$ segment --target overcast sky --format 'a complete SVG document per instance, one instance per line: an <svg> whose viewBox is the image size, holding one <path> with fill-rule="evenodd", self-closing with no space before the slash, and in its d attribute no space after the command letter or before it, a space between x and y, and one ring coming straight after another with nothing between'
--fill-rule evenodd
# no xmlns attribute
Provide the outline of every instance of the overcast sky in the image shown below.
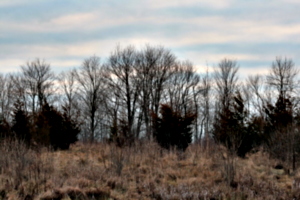
<svg viewBox="0 0 300 200"><path fill-rule="evenodd" d="M147 44L154 45L161 45L170 50L181 60L189 60L196 66L199 71L205 71L206 66L211 67L216 66L219 61L225 57L236 60L240 66L240 76L259 73L266 73L276 56L288 57L294 60L296 66L300 66L300 0L274 0L270 1L254 0L146 0L85 0L0 0L0 73L19 71L21 65L36 58L45 59L57 73L58 72L80 66L84 59L94 55L98 56L105 60L118 44L124 47L130 44L140 48Z"/></svg>

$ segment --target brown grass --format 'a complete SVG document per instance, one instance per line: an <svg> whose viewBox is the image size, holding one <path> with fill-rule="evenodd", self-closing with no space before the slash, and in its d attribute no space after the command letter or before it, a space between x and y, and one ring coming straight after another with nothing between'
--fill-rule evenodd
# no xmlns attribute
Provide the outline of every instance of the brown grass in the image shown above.
<svg viewBox="0 0 300 200"><path fill-rule="evenodd" d="M170 199L174 200L179 199L258 199L300 199L300 173L295 172L289 175L285 169L275 170L274 166L280 162L270 159L266 153L260 152L250 154L244 159L232 156L222 147L216 145L209 150L203 150L200 146L191 145L185 153L162 150L156 143L139 144L121 149L116 146L102 143L96 144L77 144L72 146L70 150L53 152L43 149L36 151L30 150L20 143L3 143L0 147L0 200L5 199L17 200L22 199L60 200L91 199L99 200L112 199ZM228 182L228 168L233 170L234 175L233 182Z"/></svg>

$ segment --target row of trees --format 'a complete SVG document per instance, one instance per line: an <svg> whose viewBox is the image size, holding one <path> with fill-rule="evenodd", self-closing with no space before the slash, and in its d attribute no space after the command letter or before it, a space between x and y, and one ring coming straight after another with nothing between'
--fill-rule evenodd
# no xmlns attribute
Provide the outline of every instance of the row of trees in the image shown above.
<svg viewBox="0 0 300 200"><path fill-rule="evenodd" d="M291 59L277 57L272 64L268 74L264 77L259 75L255 76L249 76L247 80L242 84L238 81L237 74L238 68L236 62L226 59L220 62L218 68L216 69L214 78L216 86L217 97L212 134L216 141L220 142L226 145L228 149L242 157L253 148L262 145L269 151L271 155L282 160L292 165L295 170L296 164L297 156L300 151L299 100L297 80L298 70Z"/></svg>
<svg viewBox="0 0 300 200"><path fill-rule="evenodd" d="M212 139L225 145L231 150L242 156L255 147L263 144L273 155L280 155L282 159L296 160L298 137L299 116L298 107L297 84L296 80L298 71L291 59L277 57L272 64L268 76L251 76L242 81L238 79L238 72L239 66L235 60L223 59L212 71L200 75L190 61L179 61L171 51L162 47L155 47L148 45L138 51L132 46L122 48L118 45L106 61L101 61L99 57L93 56L84 60L80 67L57 75L52 72L49 64L39 59L29 62L22 66L19 74L0 75L0 108L2 125L13 127L15 123L17 104L22 105L20 109L27 116L32 127L30 132L35 132L40 114L50 110L61 116L61 121L68 121L72 138L68 143L75 141L78 131L80 140L92 142L107 139L121 145L131 144L136 139L156 140L165 148L175 147L184 150L192 140L204 146ZM35 136L30 139L31 143L39 141ZM9 132L17 133L12 127ZM59 139L63 134L54 136ZM48 127L55 126L48 122Z"/></svg>

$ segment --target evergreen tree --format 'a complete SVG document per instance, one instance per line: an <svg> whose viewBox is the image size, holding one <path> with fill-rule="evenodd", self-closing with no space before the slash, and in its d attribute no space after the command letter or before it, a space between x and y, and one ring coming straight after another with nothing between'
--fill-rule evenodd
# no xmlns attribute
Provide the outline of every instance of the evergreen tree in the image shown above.
<svg viewBox="0 0 300 200"><path fill-rule="evenodd" d="M272 104L268 104L265 108L266 121L265 130L265 143L270 151L271 155L284 161L292 159L288 157L296 153L296 146L298 146L300 141L299 140L298 131L296 130L297 116L294 120L293 112L294 114L293 105L289 98L284 98L282 94L280 94L274 106Z"/></svg>
<svg viewBox="0 0 300 200"><path fill-rule="evenodd" d="M80 131L79 126L68 116L66 112L62 114L53 107L45 104L42 109L38 116L36 124L37 128L36 138L38 139L38 143L43 145L50 146L54 148L54 150L60 149L64 150L69 148L70 145L78 140L77 137Z"/></svg>
<svg viewBox="0 0 300 200"><path fill-rule="evenodd" d="M248 112L245 108L244 104L244 100L238 91L230 102L228 107L225 107L216 114L216 118L214 124L214 130L213 135L215 140L223 144L230 150L236 153L238 156L243 157L254 147L260 143L260 137L257 131L253 131L256 128L252 122L247 122L248 116Z"/></svg>
<svg viewBox="0 0 300 200"><path fill-rule="evenodd" d="M63 122L64 138L60 146L61 149L69 149L69 145L75 143L77 140L78 142L78 135L80 132L80 123L76 120L71 118L68 114L67 110L63 108L63 112L64 110L62 117Z"/></svg>
<svg viewBox="0 0 300 200"><path fill-rule="evenodd" d="M4 117L0 114L0 139L8 138L10 135L10 126Z"/></svg>
<svg viewBox="0 0 300 200"><path fill-rule="evenodd" d="M154 136L161 147L168 149L175 147L180 150L184 151L192 141L192 130L191 125L194 120L196 116L195 114L189 113L182 117L179 113L173 111L173 109L168 105L165 104L161 106L160 111L161 117L154 114L153 116L154 128Z"/></svg>
<svg viewBox="0 0 300 200"><path fill-rule="evenodd" d="M23 103L18 100L17 101L14 105L15 109L14 110L13 120L12 131L15 135L18 140L26 142L24 143L29 146L31 142L31 138L30 123L29 117L26 112L23 108Z"/></svg>

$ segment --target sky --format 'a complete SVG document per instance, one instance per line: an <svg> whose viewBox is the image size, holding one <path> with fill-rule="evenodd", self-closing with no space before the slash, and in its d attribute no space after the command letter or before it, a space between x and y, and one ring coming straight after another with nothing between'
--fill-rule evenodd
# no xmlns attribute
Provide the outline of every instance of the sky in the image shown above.
<svg viewBox="0 0 300 200"><path fill-rule="evenodd" d="M294 0L195 0L106 0L0 0L0 73L16 72L20 70L20 66L37 58L43 59L50 64L53 70L57 73L81 66L84 59L95 55L100 57L103 63L118 44L123 47L134 45L137 49L142 48L147 44L154 46L160 45L170 50L181 60L190 60L199 72L203 72L216 66L224 58L236 60L240 67L239 74L243 76L267 73L276 56L286 57L293 60L296 66L300 66L300 0Z"/></svg>

